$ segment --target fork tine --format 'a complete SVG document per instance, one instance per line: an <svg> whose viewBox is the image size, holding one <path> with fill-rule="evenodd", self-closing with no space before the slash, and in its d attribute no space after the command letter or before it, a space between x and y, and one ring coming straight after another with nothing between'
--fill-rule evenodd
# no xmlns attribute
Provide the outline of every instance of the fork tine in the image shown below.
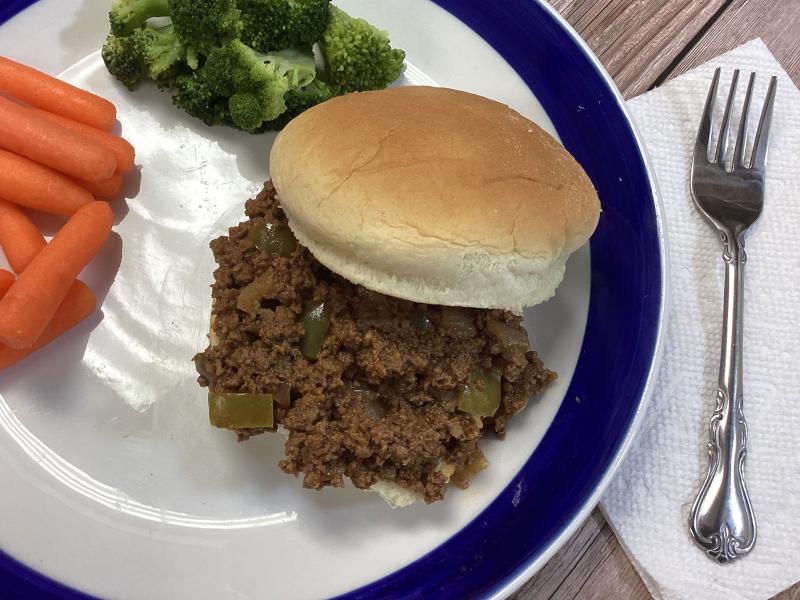
<svg viewBox="0 0 800 600"><path fill-rule="evenodd" d="M732 108L735 97L739 74L739 69L735 69L733 74L729 92L725 107L717 145L716 156L715 160L720 166L724 168L727 159L729 140L729 133Z"/></svg>
<svg viewBox="0 0 800 600"><path fill-rule="evenodd" d="M759 123L754 143L750 168L763 171L765 169L773 107L776 93L777 80L777 76L772 76L769 86L764 106Z"/></svg>
<svg viewBox="0 0 800 600"><path fill-rule="evenodd" d="M712 127L712 121L714 109L714 104L716 96L721 69L717 68L715 71L705 104L695 144L694 153L694 162L708 162Z"/></svg>
<svg viewBox="0 0 800 600"><path fill-rule="evenodd" d="M733 169L744 168L744 155L747 143L747 129L749 117L749 110L756 74L751 71L748 83L737 135L733 161Z"/></svg>

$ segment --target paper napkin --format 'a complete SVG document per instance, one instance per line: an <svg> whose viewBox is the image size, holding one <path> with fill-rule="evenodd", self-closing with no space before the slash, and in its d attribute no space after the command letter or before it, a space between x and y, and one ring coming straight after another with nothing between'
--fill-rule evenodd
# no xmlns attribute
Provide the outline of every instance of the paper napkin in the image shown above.
<svg viewBox="0 0 800 600"><path fill-rule="evenodd" d="M655 598L697 600L766 599L800 581L800 261L800 93L761 40L754 40L628 102L651 159L660 185L669 240L670 274L670 308L663 360L643 426L626 461L601 502L602 510ZM750 124L756 125L770 75L779 76L767 169L765 204L761 219L746 241L748 259L745 275L744 340L744 409L748 427L748 450L745 474L758 525L758 540L751 554L727 566L714 563L691 541L687 526L690 507L707 469L707 424L713 408L720 350L723 271L720 240L692 205L689 186L690 156L713 71L722 66L721 88L717 107L719 117L734 68L742 69L736 114L740 111L749 71L757 72Z"/></svg>

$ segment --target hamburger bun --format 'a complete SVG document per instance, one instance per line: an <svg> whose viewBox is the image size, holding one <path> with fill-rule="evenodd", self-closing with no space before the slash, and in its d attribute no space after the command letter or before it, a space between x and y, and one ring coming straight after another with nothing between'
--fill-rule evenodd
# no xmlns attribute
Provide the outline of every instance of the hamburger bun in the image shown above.
<svg viewBox="0 0 800 600"><path fill-rule="evenodd" d="M473 94L444 88L410 86L340 96L304 112L279 133L270 156L271 176L293 232L322 264L350 281L384 294L423 303L516 310L550 299L563 277L567 256L585 243L597 225L601 204L586 173L564 147L534 123L503 104Z"/></svg>

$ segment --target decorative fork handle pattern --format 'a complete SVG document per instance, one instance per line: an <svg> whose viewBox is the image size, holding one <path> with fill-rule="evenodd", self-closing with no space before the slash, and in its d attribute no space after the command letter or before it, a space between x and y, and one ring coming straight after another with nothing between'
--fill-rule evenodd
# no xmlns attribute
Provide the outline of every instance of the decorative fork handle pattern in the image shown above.
<svg viewBox="0 0 800 600"><path fill-rule="evenodd" d="M716 397L716 406L709 423L709 466L705 480L691 509L690 532L697 543L714 559L721 563L730 562L750 551L756 542L756 523L744 479L744 465L747 452L747 428L742 409L742 350L744 270L746 256L740 233L721 230L726 267L725 278L722 346L719 379Z"/></svg>

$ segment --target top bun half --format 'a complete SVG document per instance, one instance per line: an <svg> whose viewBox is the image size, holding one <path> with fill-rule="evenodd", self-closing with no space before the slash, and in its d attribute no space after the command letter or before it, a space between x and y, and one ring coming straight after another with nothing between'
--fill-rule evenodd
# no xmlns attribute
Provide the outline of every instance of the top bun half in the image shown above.
<svg viewBox="0 0 800 600"><path fill-rule="evenodd" d="M293 120L277 137L270 156L271 177L294 234L322 264L352 282L381 293L422 303L517 310L551 298L563 277L567 256L586 242L598 223L600 204L593 185L576 160L550 135L506 105L472 94L444 88L409 86L342 96L312 108Z"/></svg>

